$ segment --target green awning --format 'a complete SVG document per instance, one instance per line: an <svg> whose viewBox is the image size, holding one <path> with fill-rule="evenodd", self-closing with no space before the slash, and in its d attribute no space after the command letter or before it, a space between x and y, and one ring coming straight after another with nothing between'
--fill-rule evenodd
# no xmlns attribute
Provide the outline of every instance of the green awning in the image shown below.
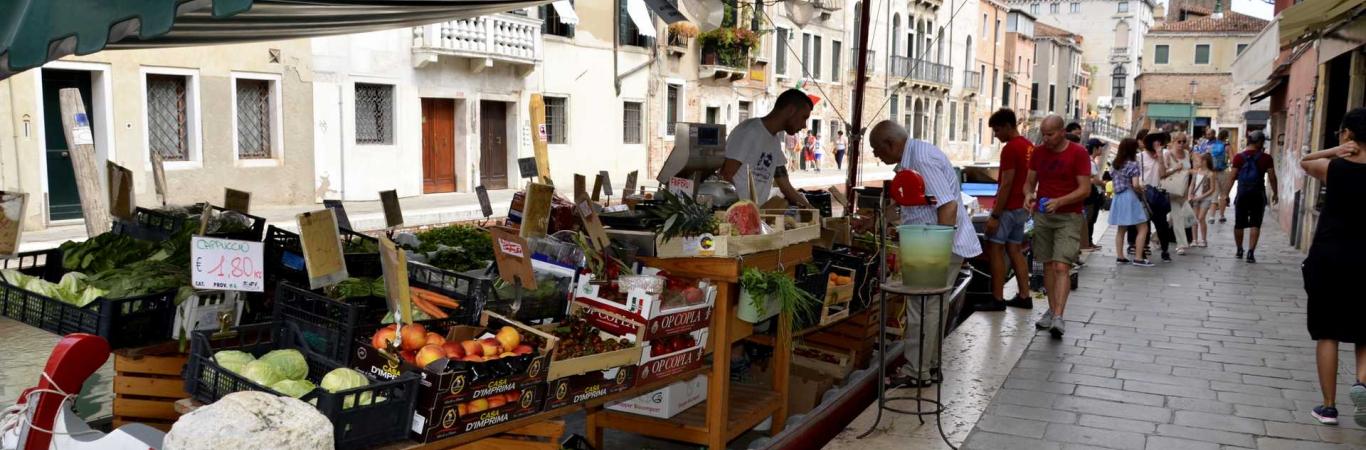
<svg viewBox="0 0 1366 450"><path fill-rule="evenodd" d="M0 4L0 80L70 54L85 55L103 50L240 43L365 32L414 26L513 10L547 3L551 0L2 0Z"/></svg>
<svg viewBox="0 0 1366 450"><path fill-rule="evenodd" d="M1176 119L1180 119L1185 120L1192 117L1193 110L1191 105L1187 104L1165 103L1149 103L1146 115L1151 118Z"/></svg>

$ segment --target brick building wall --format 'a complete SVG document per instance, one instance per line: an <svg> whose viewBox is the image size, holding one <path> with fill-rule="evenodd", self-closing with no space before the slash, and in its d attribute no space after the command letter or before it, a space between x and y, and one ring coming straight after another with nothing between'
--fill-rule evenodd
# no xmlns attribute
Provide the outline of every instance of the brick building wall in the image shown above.
<svg viewBox="0 0 1366 450"><path fill-rule="evenodd" d="M1137 111L1137 119L1138 128L1150 128L1154 125L1148 114L1148 104L1153 103L1174 103L1185 104L1192 101L1190 81L1194 80L1198 83L1194 95L1197 111L1196 115L1203 117L1217 117L1217 109L1223 104L1222 87L1233 81L1228 73L1216 74L1189 74L1170 73L1158 74L1148 73L1139 75L1135 80L1141 96Z"/></svg>

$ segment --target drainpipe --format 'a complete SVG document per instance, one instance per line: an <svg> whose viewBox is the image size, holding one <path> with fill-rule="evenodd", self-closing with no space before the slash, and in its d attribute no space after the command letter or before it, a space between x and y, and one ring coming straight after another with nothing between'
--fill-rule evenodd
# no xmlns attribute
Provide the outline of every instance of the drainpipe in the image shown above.
<svg viewBox="0 0 1366 450"><path fill-rule="evenodd" d="M344 129L344 84L338 84L338 118L339 152L340 171L338 191L341 200L345 202L345 182L346 178L345 165L345 159L346 151ZM322 193L325 197L326 192Z"/></svg>
<svg viewBox="0 0 1366 450"><path fill-rule="evenodd" d="M614 80L614 87L616 96L620 97L621 91L621 76L619 75L619 68L620 26L619 22L620 20L621 2L626 0L615 0L613 3L615 7L613 14L613 35L612 39L613 57L613 72L616 76Z"/></svg>

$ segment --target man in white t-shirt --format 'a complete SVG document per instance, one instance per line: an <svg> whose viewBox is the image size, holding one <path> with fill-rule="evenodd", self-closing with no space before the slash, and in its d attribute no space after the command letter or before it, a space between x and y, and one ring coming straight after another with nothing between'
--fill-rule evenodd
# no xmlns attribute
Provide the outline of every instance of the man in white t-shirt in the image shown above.
<svg viewBox="0 0 1366 450"><path fill-rule="evenodd" d="M811 207L803 195L791 185L786 169L787 159L782 147L782 133L794 134L804 128L814 103L801 90L791 89L780 94L768 116L744 120L729 134L725 154L726 159L720 171L722 179L732 182L740 199L746 200L751 198L750 191L751 178L755 190L753 198L760 205L768 201L774 183L790 203L806 208Z"/></svg>

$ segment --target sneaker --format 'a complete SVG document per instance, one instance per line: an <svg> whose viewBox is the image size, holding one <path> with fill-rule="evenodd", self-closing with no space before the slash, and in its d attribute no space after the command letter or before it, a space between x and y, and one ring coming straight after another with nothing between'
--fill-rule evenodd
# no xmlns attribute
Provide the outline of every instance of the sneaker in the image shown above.
<svg viewBox="0 0 1366 450"><path fill-rule="evenodd" d="M1353 385L1350 390L1350 397L1355 405L1354 420L1358 426L1366 427L1366 383L1358 382Z"/></svg>
<svg viewBox="0 0 1366 450"><path fill-rule="evenodd" d="M1218 222L1222 224L1227 222L1227 219L1224 217L1220 217L1218 220Z"/></svg>
<svg viewBox="0 0 1366 450"><path fill-rule="evenodd" d="M1172 259L1169 253L1165 251L1161 253L1161 261L1165 263L1171 263Z"/></svg>
<svg viewBox="0 0 1366 450"><path fill-rule="evenodd" d="M1313 408L1311 415L1322 424L1329 425L1338 425L1338 412L1336 408L1331 406L1317 406Z"/></svg>
<svg viewBox="0 0 1366 450"><path fill-rule="evenodd" d="M1012 307L1022 308L1027 310L1032 309L1033 303L1032 299L1027 297L1023 297L1017 294L1015 297L1002 303L1007 306Z"/></svg>
<svg viewBox="0 0 1366 450"><path fill-rule="evenodd" d="M1036 328L1041 329L1049 329L1053 327L1054 319L1053 314L1049 311L1045 311L1043 315L1040 317L1036 323Z"/></svg>
<svg viewBox="0 0 1366 450"><path fill-rule="evenodd" d="M1240 248L1236 250L1236 254L1234 258L1242 260L1244 256L1244 252L1243 249Z"/></svg>
<svg viewBox="0 0 1366 450"><path fill-rule="evenodd" d="M1146 259L1142 259L1140 260L1135 260L1131 261L1131 264L1141 267L1153 267L1154 265L1150 260Z"/></svg>
<svg viewBox="0 0 1366 450"><path fill-rule="evenodd" d="M1256 263L1255 252L1256 251L1250 250L1247 253L1246 262L1249 263Z"/></svg>
<svg viewBox="0 0 1366 450"><path fill-rule="evenodd" d="M1115 262L1116 262L1116 265L1123 265L1131 263L1130 259L1124 258L1117 258Z"/></svg>
<svg viewBox="0 0 1366 450"><path fill-rule="evenodd" d="M1051 325L1052 325L1049 331L1052 337L1056 339L1060 339L1064 334L1064 320L1060 318L1054 318Z"/></svg>
<svg viewBox="0 0 1366 450"><path fill-rule="evenodd" d="M1004 311L1007 306L1007 302L997 299L993 299L985 303L974 305L974 310L981 312L993 312Z"/></svg>

